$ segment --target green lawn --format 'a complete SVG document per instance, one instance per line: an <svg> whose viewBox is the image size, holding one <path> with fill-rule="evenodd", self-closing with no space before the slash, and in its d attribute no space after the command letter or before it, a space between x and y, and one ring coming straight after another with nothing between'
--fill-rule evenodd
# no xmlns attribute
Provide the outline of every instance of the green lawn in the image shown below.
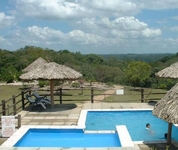
<svg viewBox="0 0 178 150"><path fill-rule="evenodd" d="M124 90L124 95L118 95L114 94L107 96L104 97L106 98L102 101L105 102L129 102L141 102L141 93L139 89L135 90L134 88L130 87L125 87ZM86 101L91 101L91 89L85 89L84 88L83 93L81 89L76 90L76 89L72 90L67 90L63 91L62 102L63 104L70 103L83 103ZM13 95L17 95L21 93L23 87L25 86L0 86L0 104L2 100L8 100L13 97L11 96ZM166 91L161 89L144 89L145 93L144 98L148 100L147 102L152 101L157 101L161 99L165 94ZM101 94L105 92L104 90L98 90L94 89L94 94L98 95L96 94L103 95ZM54 97L55 101L55 104L59 104L59 93ZM45 91L41 92L38 93L40 94L44 94L44 95L48 93L49 95L49 92ZM20 101L21 100L21 96L17 96L16 101ZM11 100L10 102L6 104L6 108L9 104L9 106L13 105ZM7 111L11 112L13 108L11 108ZM19 108L21 105L21 101L18 105ZM0 109L1 111L1 106Z"/></svg>
<svg viewBox="0 0 178 150"><path fill-rule="evenodd" d="M62 96L62 101L63 99L62 103L82 103L86 101L90 101L91 99L91 89L84 89L83 91L80 89L75 89L71 90L65 90L61 93L63 93ZM60 95L59 92L57 92L58 94L54 96L55 103L58 104L59 104ZM94 94L100 94L104 93L105 90L94 90ZM40 93L45 95L45 94L44 90L43 92L38 92ZM48 94L49 96L49 93Z"/></svg>
<svg viewBox="0 0 178 150"><path fill-rule="evenodd" d="M134 90L134 88L129 87L125 87L124 90L124 95L111 95L105 98L104 102L140 102L141 96L141 92L138 90ZM69 101L76 102L81 102L91 100L91 91L90 89L87 89L83 90L83 92L80 90L67 90L63 91L63 95L62 98L64 101L64 102L66 101L71 102ZM11 95L16 95L21 93L21 88L22 90L23 86L0 86L0 101L3 100L7 100L11 98L13 96ZM144 89L145 93L144 97L145 99L156 100L161 99L165 94L166 90L158 89ZM104 90L94 90L94 94L100 94L104 93ZM56 99L54 100L59 100L59 95L54 97ZM43 93L44 95L44 92ZM161 93L163 94L160 94Z"/></svg>
<svg viewBox="0 0 178 150"><path fill-rule="evenodd" d="M21 93L21 88L23 88L23 86L18 86L4 85L0 85L0 102L3 100L7 100L11 98L13 96L11 95L16 95Z"/></svg>
<svg viewBox="0 0 178 150"><path fill-rule="evenodd" d="M135 89L130 87L125 87L124 90L124 95L112 95L108 97L107 96L104 100L104 102L141 102L141 94L140 90ZM147 99L147 101L157 101L163 97L165 95L166 91L167 90L157 89L144 89L144 99Z"/></svg>

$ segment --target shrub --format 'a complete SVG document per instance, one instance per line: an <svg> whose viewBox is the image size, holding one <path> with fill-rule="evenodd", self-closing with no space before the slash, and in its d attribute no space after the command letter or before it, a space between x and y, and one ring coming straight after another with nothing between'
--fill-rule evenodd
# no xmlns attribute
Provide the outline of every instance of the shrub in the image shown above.
<svg viewBox="0 0 178 150"><path fill-rule="evenodd" d="M43 86L49 85L49 81L39 81L39 86L41 87L45 87Z"/></svg>
<svg viewBox="0 0 178 150"><path fill-rule="evenodd" d="M73 82L71 86L77 88L81 87L80 86L80 83L76 82L74 82L74 84Z"/></svg>

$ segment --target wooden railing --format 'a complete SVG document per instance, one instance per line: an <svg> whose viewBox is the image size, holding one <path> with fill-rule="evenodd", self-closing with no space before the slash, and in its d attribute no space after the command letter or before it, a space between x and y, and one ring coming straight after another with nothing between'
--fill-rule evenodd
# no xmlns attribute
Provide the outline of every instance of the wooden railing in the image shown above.
<svg viewBox="0 0 178 150"><path fill-rule="evenodd" d="M24 95L27 93L31 93L30 89L29 91L27 90L28 91L23 91L19 94L15 96L16 95L12 95L12 97L10 99L6 100L2 100L1 105L0 103L1 110L0 108L1 112L0 110L1 117L3 114L3 116L8 115L15 115L19 112L24 109L29 102L27 100L25 103L25 99Z"/></svg>
<svg viewBox="0 0 178 150"><path fill-rule="evenodd" d="M2 100L2 101L0 104L0 115L15 115L19 112L23 110L27 107L29 103L25 98L25 94L27 94L27 92L30 96L32 92L34 92L30 90L32 89L27 89L29 90L23 91L19 94L15 96L14 94L10 99L6 100ZM54 91L54 95L58 97L58 98L55 99L55 102L59 104L63 104L64 101L72 101L70 100L64 100L64 96L76 96L77 95L72 94L67 94L65 95L65 92L62 91L77 90L78 90L82 91L80 95L79 93L77 96L87 96L87 101L91 101L91 103L94 103L96 100L93 98L98 95L109 96L116 95L115 93L113 94L105 94L101 93L97 94L96 90L104 90L102 89L94 88L90 88L84 89L86 88L78 89L64 89L60 88L60 89ZM147 95L152 94L164 94L167 92L151 93L146 93L144 89L135 89L137 90L139 95L140 95L140 99L139 97L140 102L147 102L153 100L160 100L160 98L147 98ZM91 92L86 95L87 94L83 94L83 89L84 90L91 90L89 91ZM45 92L46 93L50 91L48 90L39 90L39 92L43 91L43 93ZM40 95L45 96L49 96L49 94L48 95L46 94L42 94L40 93ZM85 100L81 100L80 102L82 102L86 101L86 98Z"/></svg>

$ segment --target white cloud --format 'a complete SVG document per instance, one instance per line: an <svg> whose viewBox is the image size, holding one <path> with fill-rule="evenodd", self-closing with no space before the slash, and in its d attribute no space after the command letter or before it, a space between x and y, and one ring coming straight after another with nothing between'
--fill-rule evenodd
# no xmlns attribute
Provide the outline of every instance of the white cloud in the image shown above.
<svg viewBox="0 0 178 150"><path fill-rule="evenodd" d="M50 0L52 1L46 0L16 0L14 2L16 6L17 12L21 15L23 15L31 17L35 17L43 19L53 20L60 19L75 19L93 17L111 17L132 16L139 13L143 9L154 10L158 10L171 9L178 8L178 5L177 0L168 0L151 1L129 0L74 0L76 1L68 0Z"/></svg>
<svg viewBox="0 0 178 150"><path fill-rule="evenodd" d="M138 31L146 28L147 26L147 24L143 22L141 22L137 19L136 18L131 16L132 17L121 17L114 20L112 24L114 25L112 26L114 26L121 30L132 30L137 31L138 29Z"/></svg>
<svg viewBox="0 0 178 150"><path fill-rule="evenodd" d="M118 28L112 30L110 34L114 34L113 35L112 37L107 36L103 36L98 32L94 34L95 33L88 33L84 31L80 30L74 30L67 33L63 33L63 32L59 30L55 30L48 27L46 27L42 28L37 26L33 26L24 29L20 28L9 33L5 36L5 39L9 41L13 45L17 45L21 47L23 47L27 45L31 45L38 46L46 48L46 47L54 49L58 48L59 49L69 49L69 47L71 51L76 51L80 46L84 54L85 52L83 51L89 47L92 47L91 51L96 49L96 48L100 47L96 52L95 50L96 53L103 49L111 49L112 54L112 50L116 50L119 47L123 49L127 47L138 47L143 45L139 43L139 39L140 40L138 37L142 36L143 39L142 31L145 31L144 35L145 39L150 37L159 36L159 29L155 30L149 29L147 28L143 30L143 27L141 26L141 30L138 31L138 28L129 28L131 27L126 28L126 31L118 30ZM115 23L115 21L110 21L110 24ZM147 27L147 25L143 24L144 27ZM129 32L128 29L133 29ZM138 38L136 41L134 38ZM154 38L152 40L154 41ZM152 44L153 45L154 42Z"/></svg>
<svg viewBox="0 0 178 150"><path fill-rule="evenodd" d="M0 43L4 43L6 40L2 37L0 37Z"/></svg>
<svg viewBox="0 0 178 150"><path fill-rule="evenodd" d="M139 12L140 11L134 2L127 0L78 0L79 3L83 5L86 9L94 11L92 12L94 13L98 13L99 16L107 16L111 15L118 16L135 14Z"/></svg>
<svg viewBox="0 0 178 150"><path fill-rule="evenodd" d="M85 8L74 2L72 2L61 0L50 0L52 1L46 0L18 0L16 4L16 8L18 13L21 15L23 14L23 15L31 17L35 17L43 19L53 20L60 19L69 19L78 18L85 13Z"/></svg>
<svg viewBox="0 0 178 150"><path fill-rule="evenodd" d="M9 27L14 24L14 17L12 16L7 16L4 12L0 12L0 29Z"/></svg>
<svg viewBox="0 0 178 150"><path fill-rule="evenodd" d="M177 40L171 38L167 40L161 38L163 26L162 27L163 22L152 20L155 22L160 23L158 28L154 23L150 25L151 19L146 23L147 18L138 19L134 17L144 9L151 10L164 10L172 8L178 8L177 0L144 1L136 0L50 0L18 0L14 1L10 1L14 4L9 10L15 17L6 15L4 12L0 13L0 28L9 27L14 24L14 20L19 21L18 26L9 31L6 35L1 35L0 42L5 41L4 46L8 40L7 46L14 45L9 48L14 49L28 45L40 46L46 48L46 47L54 49L68 49L72 51L81 50L81 51L88 50L95 52L100 51L101 54L104 50L110 53L120 51L120 53L125 52L136 52L142 50L148 52L154 49L154 52L163 50L170 49L167 45L172 45L174 51ZM177 31L177 26L173 26L170 30ZM161 18L161 21L167 21L167 18ZM172 20L177 18L175 15ZM30 17L30 21L26 22ZM53 27L49 26L52 24ZM63 26L67 25L67 27Z"/></svg>
<svg viewBox="0 0 178 150"><path fill-rule="evenodd" d="M173 18L171 19L178 20L178 16L174 16L170 18Z"/></svg>
<svg viewBox="0 0 178 150"><path fill-rule="evenodd" d="M85 46L92 44L96 45L94 44L100 45L104 38L101 37L101 36L94 34L89 34L84 32L80 30L75 30L73 31L72 31L67 34L68 40L74 42L78 42L78 44L87 45Z"/></svg>
<svg viewBox="0 0 178 150"><path fill-rule="evenodd" d="M51 0L53 1L45 0L18 0L15 2L16 8L16 13L20 13L18 14L30 17L34 17L38 18L51 20L62 19L68 19L66 20L72 19L76 19L90 17L96 17L96 16L100 17L109 16L113 16L132 15L138 13L140 10L135 3L130 2L132 1L120 0L114 0L110 1L102 0L78 0L74 1L60 0Z"/></svg>
<svg viewBox="0 0 178 150"><path fill-rule="evenodd" d="M31 36L37 39L46 40L51 40L55 41L63 39L63 33L61 31L57 30L51 29L48 27L41 28L36 26L31 26L33 27L28 27L28 32L30 35Z"/></svg>
<svg viewBox="0 0 178 150"><path fill-rule="evenodd" d="M87 18L77 22L77 27L87 32L87 31L94 34L99 34L97 35L103 36L107 38L111 37L118 38L138 38L143 37L147 38L160 36L161 34L161 30L159 29L150 29L146 23L140 21L134 17L132 16L127 16L118 18L111 20L107 17L100 19L96 20L95 18L90 18L92 19Z"/></svg>
<svg viewBox="0 0 178 150"><path fill-rule="evenodd" d="M170 30L174 32L175 30L177 33L178 29L178 26L173 26L175 27L171 27Z"/></svg>
<svg viewBox="0 0 178 150"><path fill-rule="evenodd" d="M152 0L144 1L137 0L133 0L137 6L141 9L147 9L154 10L158 10L171 9L178 8L178 5L177 0L160 0L156 1Z"/></svg>
<svg viewBox="0 0 178 150"><path fill-rule="evenodd" d="M142 32L144 37L148 37L148 38L152 37L156 37L161 35L161 31L162 30L158 29L153 30L155 29L150 29L146 28L148 29L143 30L143 32Z"/></svg>

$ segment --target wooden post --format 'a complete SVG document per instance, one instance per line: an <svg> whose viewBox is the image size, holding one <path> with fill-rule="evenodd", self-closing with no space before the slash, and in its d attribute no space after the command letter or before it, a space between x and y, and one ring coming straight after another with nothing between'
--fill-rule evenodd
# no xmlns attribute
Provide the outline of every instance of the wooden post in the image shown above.
<svg viewBox="0 0 178 150"><path fill-rule="evenodd" d="M5 104L5 100L2 100L2 115L6 116L4 115L6 115L6 109L5 111L6 107Z"/></svg>
<svg viewBox="0 0 178 150"><path fill-rule="evenodd" d="M94 90L95 89L91 88L91 103L95 102L94 101L94 98L93 100L94 96Z"/></svg>
<svg viewBox="0 0 178 150"><path fill-rule="evenodd" d="M50 80L50 89L51 103L51 108L54 108L54 92L53 94L54 90L54 84L53 80Z"/></svg>
<svg viewBox="0 0 178 150"><path fill-rule="evenodd" d="M30 89L29 94L30 95L32 95L32 91Z"/></svg>
<svg viewBox="0 0 178 150"><path fill-rule="evenodd" d="M167 143L170 144L171 144L171 140L172 130L172 123L168 123L168 128L167 139Z"/></svg>
<svg viewBox="0 0 178 150"><path fill-rule="evenodd" d="M144 101L144 90L145 89L141 88L141 103L145 102Z"/></svg>
<svg viewBox="0 0 178 150"><path fill-rule="evenodd" d="M22 127L21 126L21 115L18 115L18 128Z"/></svg>
<svg viewBox="0 0 178 150"><path fill-rule="evenodd" d="M9 104L7 104L7 115L9 115L10 114L9 109Z"/></svg>
<svg viewBox="0 0 178 150"><path fill-rule="evenodd" d="M14 95L12 96L13 104L13 112L15 116L16 114L16 100Z"/></svg>
<svg viewBox="0 0 178 150"><path fill-rule="evenodd" d="M24 91L21 92L22 100L22 110L26 109L25 108L24 104L25 105L24 99L25 101L24 95Z"/></svg>
<svg viewBox="0 0 178 150"><path fill-rule="evenodd" d="M81 95L83 95L83 86L81 86Z"/></svg>
<svg viewBox="0 0 178 150"><path fill-rule="evenodd" d="M60 100L60 104L62 104L62 88L60 88L60 96L59 94Z"/></svg>

